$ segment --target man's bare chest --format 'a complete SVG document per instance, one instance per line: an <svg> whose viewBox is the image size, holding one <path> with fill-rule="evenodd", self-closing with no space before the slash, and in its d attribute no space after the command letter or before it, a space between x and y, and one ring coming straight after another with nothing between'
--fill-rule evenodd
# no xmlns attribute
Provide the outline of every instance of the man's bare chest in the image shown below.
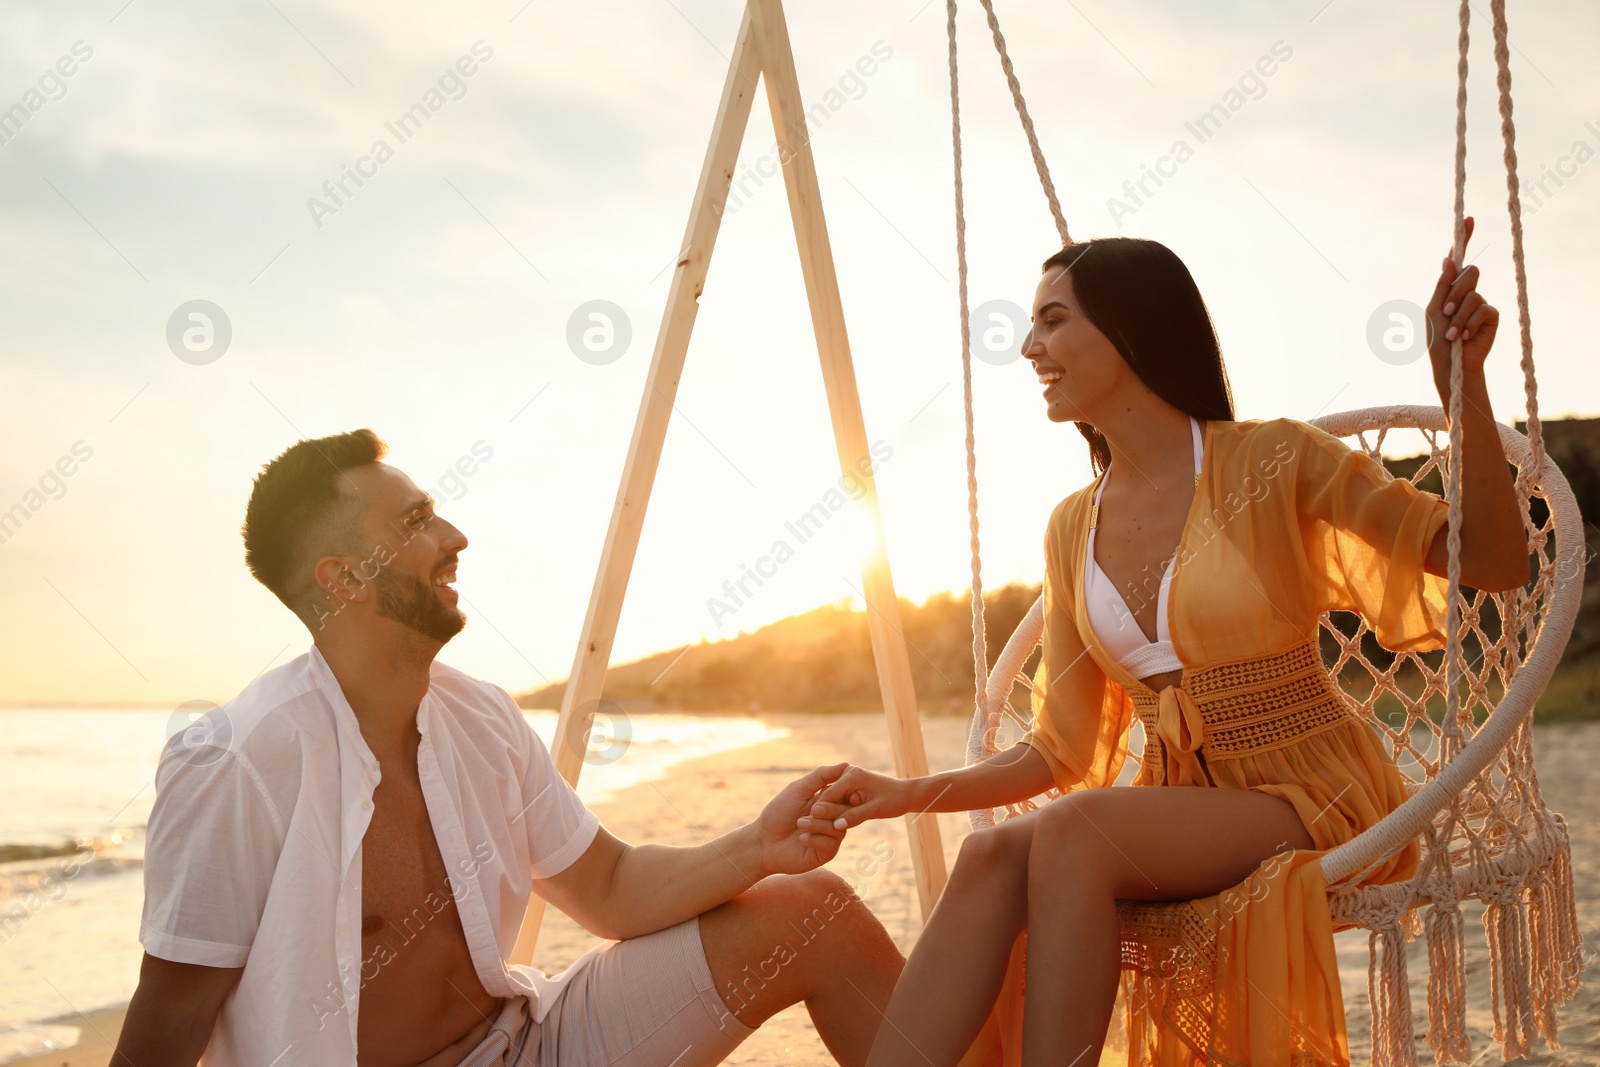
<svg viewBox="0 0 1600 1067"><path fill-rule="evenodd" d="M386 933L388 941L415 939L438 917L449 913L448 923L459 929L450 882L420 788L416 783L386 778L375 790L373 813L362 842L362 888L363 940Z"/></svg>
<svg viewBox="0 0 1600 1067"><path fill-rule="evenodd" d="M439 1050L467 1037L498 1010L499 1000L486 991L476 971L449 876L414 769L397 759L382 761L387 771L373 793L373 812L362 842L362 961L358 1044L361 1064L417 1063L417 1049Z"/></svg>

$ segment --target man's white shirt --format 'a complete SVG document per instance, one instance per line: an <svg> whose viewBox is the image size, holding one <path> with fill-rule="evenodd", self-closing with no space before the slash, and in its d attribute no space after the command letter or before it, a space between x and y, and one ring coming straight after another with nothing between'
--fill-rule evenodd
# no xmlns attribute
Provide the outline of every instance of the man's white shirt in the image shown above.
<svg viewBox="0 0 1600 1067"><path fill-rule="evenodd" d="M304 656L264 674L233 699L169 742L158 765L156 798L147 829L142 943L148 954L175 962L245 969L221 1011L203 1062L214 1065L355 1064L359 990L393 955L387 947L363 960L361 847L381 772L335 677L315 645ZM436 661L418 713L418 776L448 879L412 913L418 927L454 897L477 976L491 996L529 996L541 1022L556 994L601 945L556 978L505 962L515 943L534 879L554 876L582 855L597 834L600 822L556 772L547 750L505 691ZM194 744L196 729L212 743Z"/></svg>

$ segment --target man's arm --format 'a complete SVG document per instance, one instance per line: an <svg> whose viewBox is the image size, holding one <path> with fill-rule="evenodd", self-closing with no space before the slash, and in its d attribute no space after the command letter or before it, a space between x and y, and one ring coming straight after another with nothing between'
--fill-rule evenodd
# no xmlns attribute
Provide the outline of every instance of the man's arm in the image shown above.
<svg viewBox="0 0 1600 1067"><path fill-rule="evenodd" d="M808 831L799 828L818 792L842 774L847 764L819 768L783 788L754 821L700 846L627 845L600 827L593 842L577 860L553 877L534 881L533 890L597 936L620 940L654 932L701 914L729 900L772 873L804 873L827 862L835 855L845 832L823 825Z"/></svg>
<svg viewBox="0 0 1600 1067"><path fill-rule="evenodd" d="M172 962L146 953L143 958L138 986L130 1002L110 1067L195 1067L208 1042L220 1008L239 980L243 968L221 968Z"/></svg>

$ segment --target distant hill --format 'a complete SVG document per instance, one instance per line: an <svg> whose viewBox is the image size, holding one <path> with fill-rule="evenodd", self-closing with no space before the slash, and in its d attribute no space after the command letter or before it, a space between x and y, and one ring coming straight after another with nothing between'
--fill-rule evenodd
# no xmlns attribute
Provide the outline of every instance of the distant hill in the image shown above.
<svg viewBox="0 0 1600 1067"><path fill-rule="evenodd" d="M827 712L879 710L882 706L865 613L841 600L732 638L679 647L609 669L604 696L633 712L668 710L763 712ZM902 598L899 609L920 711L925 714L969 714L974 690L969 594L937 593L919 605ZM1592 566L1586 573L1584 602L1560 670L1538 712L1539 720L1600 717L1600 575ZM1586 521L1591 558L1600 538L1600 419L1566 419L1544 422L1546 448L1570 481ZM985 593L988 659L991 663L1040 591L1040 586L1015 583ZM556 683L518 697L523 708L559 708L566 683ZM1394 474L1408 476L1424 462L1421 456L1384 461ZM1424 488L1443 494L1435 471L1423 483ZM1390 658L1373 643L1367 650L1376 664ZM1533 517L1542 523L1545 509L1538 505Z"/></svg>
<svg viewBox="0 0 1600 1067"><path fill-rule="evenodd" d="M774 622L749 634L674 649L609 669L604 695L631 711L686 709L697 710L836 712L878 710L882 705L865 612L842 601ZM901 627L906 639L919 710L926 714L969 712L974 692L970 596L938 593L919 604L900 598ZM1041 591L1039 585L1013 584L984 594L990 662ZM558 709L566 683L556 683L518 698L522 707Z"/></svg>

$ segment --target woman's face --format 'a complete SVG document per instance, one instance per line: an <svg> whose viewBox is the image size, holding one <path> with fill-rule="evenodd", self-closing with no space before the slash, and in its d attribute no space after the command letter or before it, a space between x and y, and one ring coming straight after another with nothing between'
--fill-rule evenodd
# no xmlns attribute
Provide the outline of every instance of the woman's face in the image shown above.
<svg viewBox="0 0 1600 1067"><path fill-rule="evenodd" d="M1056 422L1083 421L1091 423L1133 374L1110 340L1082 313L1073 290L1070 271L1056 266L1044 274L1036 289L1031 328L1022 349L1043 386L1049 420Z"/></svg>

